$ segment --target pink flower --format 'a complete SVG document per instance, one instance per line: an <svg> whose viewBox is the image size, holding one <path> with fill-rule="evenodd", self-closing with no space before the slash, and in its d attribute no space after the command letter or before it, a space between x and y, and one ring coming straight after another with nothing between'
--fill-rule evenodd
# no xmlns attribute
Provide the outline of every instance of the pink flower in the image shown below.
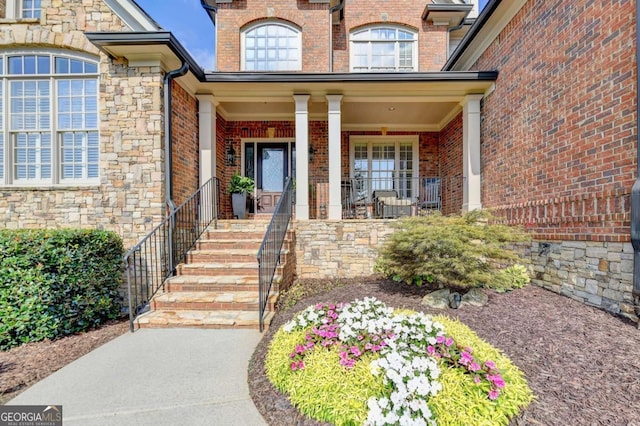
<svg viewBox="0 0 640 426"><path fill-rule="evenodd" d="M297 362L293 362L291 365L291 370L294 371L297 369Z"/></svg>
<svg viewBox="0 0 640 426"><path fill-rule="evenodd" d="M480 377L476 375L474 378L474 382L477 384L480 384L481 382L481 381Z"/></svg>
<svg viewBox="0 0 640 426"><path fill-rule="evenodd" d="M454 342L455 341L451 338L447 338L445 341L445 345L448 347L452 346Z"/></svg>
<svg viewBox="0 0 640 426"><path fill-rule="evenodd" d="M486 367L491 370L494 369L496 369L496 365L494 361L489 360L484 363L485 367Z"/></svg>
<svg viewBox="0 0 640 426"><path fill-rule="evenodd" d="M488 396L490 400L495 400L499 397L500 393L500 391L496 389L491 389L493 390L489 391Z"/></svg>
<svg viewBox="0 0 640 426"><path fill-rule="evenodd" d="M473 358L470 353L466 351L462 351L461 353L461 357L460 361L459 361L461 365L466 365L473 361Z"/></svg>
<svg viewBox="0 0 640 426"><path fill-rule="evenodd" d="M352 354L357 357L359 357L362 353L358 347L356 346L352 346L350 349Z"/></svg>
<svg viewBox="0 0 640 426"><path fill-rule="evenodd" d="M315 307L316 310L321 310L323 307L322 303L318 303Z"/></svg>
<svg viewBox="0 0 640 426"><path fill-rule="evenodd" d="M476 362L472 362L468 365L468 369L473 372L475 372L481 369L481 366Z"/></svg>
<svg viewBox="0 0 640 426"><path fill-rule="evenodd" d="M503 379L500 374L494 375L487 374L487 380L494 384L497 388L503 388L505 387L505 383Z"/></svg>
<svg viewBox="0 0 640 426"><path fill-rule="evenodd" d="M364 336L360 335L358 335L357 338L357 340L362 341L364 338Z"/></svg>
<svg viewBox="0 0 640 426"><path fill-rule="evenodd" d="M436 337L436 343L440 344L444 343L446 338L444 338L446 337L441 335Z"/></svg>
<svg viewBox="0 0 640 426"><path fill-rule="evenodd" d="M427 347L427 353L432 356L435 354L435 348L433 346L429 345Z"/></svg>
<svg viewBox="0 0 640 426"><path fill-rule="evenodd" d="M368 342L364 345L364 349L367 350L372 350L370 349L374 346L370 343Z"/></svg>
<svg viewBox="0 0 640 426"><path fill-rule="evenodd" d="M373 345L371 349L372 352L376 352L381 350L382 347L379 345Z"/></svg>

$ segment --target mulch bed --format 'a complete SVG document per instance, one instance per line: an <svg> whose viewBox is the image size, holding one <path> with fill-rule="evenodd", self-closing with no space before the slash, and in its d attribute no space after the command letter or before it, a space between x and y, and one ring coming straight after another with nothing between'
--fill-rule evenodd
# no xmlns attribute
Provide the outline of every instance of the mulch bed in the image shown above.
<svg viewBox="0 0 640 426"><path fill-rule="evenodd" d="M33 384L39 381L73 361L105 343L129 331L129 320L112 321L100 327L100 328L54 340L47 340L25 344L7 351L0 352L0 404L5 404Z"/></svg>
<svg viewBox="0 0 640 426"><path fill-rule="evenodd" d="M489 292L489 303L481 308L466 306L456 310L446 310L446 314L462 321L469 326L482 338L503 351L525 374L537 399L510 424L517 425L640 425L640 332L634 323L538 287L531 285L524 289L502 294ZM290 404L288 398L276 390L267 379L264 370L264 360L272 334L297 312L312 304L323 302L345 302L371 295L396 308L408 308L435 314L444 312L420 306L420 301L426 290L377 279L368 279L346 285L326 285L319 281L301 283L312 295L302 299L290 309L280 309L255 351L249 369L249 389L256 406L269 425L318 425L322 423L305 418Z"/></svg>

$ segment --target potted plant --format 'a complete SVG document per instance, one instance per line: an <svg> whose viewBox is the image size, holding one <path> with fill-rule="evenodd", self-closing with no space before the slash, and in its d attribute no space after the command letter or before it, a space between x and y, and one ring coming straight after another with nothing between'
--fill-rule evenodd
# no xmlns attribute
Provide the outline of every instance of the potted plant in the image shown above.
<svg viewBox="0 0 640 426"><path fill-rule="evenodd" d="M227 189L227 191L232 197L233 215L239 219L246 219L247 194L254 192L254 179L245 176L241 176L236 172L233 176Z"/></svg>

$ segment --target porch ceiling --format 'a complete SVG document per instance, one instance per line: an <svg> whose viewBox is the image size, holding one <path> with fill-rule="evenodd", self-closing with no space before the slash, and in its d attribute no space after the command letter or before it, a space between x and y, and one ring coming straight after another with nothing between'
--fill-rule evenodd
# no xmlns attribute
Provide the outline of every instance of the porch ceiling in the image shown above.
<svg viewBox="0 0 640 426"><path fill-rule="evenodd" d="M393 130L439 131L459 113L466 95L487 93L493 86L493 81L455 81L403 82L394 81L390 82L349 82L301 83L291 82L249 83L245 82L231 83L224 82L210 83L200 82L197 93L211 93L219 103L218 109L227 121L243 121L294 120L295 108L293 94L310 94L309 115L311 120L327 120L327 104L325 96L329 94L343 94L341 114L342 127L346 130L378 130L382 127Z"/></svg>

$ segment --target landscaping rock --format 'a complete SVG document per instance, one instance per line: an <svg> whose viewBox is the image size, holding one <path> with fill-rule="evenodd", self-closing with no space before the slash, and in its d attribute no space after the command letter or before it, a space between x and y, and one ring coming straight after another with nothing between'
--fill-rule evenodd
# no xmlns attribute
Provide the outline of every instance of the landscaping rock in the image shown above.
<svg viewBox="0 0 640 426"><path fill-rule="evenodd" d="M421 304L437 309L446 309L449 307L449 303L450 289L442 289L430 293L425 296L422 300Z"/></svg>
<svg viewBox="0 0 640 426"><path fill-rule="evenodd" d="M488 296L480 289L475 288L470 290L465 294L462 297L461 307L467 305L479 307L485 306L488 302Z"/></svg>

